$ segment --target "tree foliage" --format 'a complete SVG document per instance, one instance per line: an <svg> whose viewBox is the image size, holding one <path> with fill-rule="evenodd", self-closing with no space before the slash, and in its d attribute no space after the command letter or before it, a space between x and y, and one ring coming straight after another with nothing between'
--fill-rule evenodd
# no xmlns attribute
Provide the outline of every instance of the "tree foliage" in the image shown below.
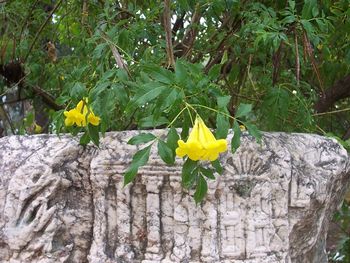
<svg viewBox="0 0 350 263"><path fill-rule="evenodd" d="M231 144L232 152L240 146L241 129L245 129L260 142L261 136L259 130L270 131L305 132L319 133L336 137L345 147L349 147L350 129L350 39L349 35L350 21L349 0L332 1L328 0L266 1L226 0L127 1L95 0L91 1L47 0L32 0L18 1L0 0L0 135L41 133L84 132L79 142L86 144L91 141L98 145L99 134L108 131L136 129L171 128L166 138L153 138L150 133L143 133L131 140L130 144L145 144L135 156L125 178L128 183L137 173L137 169L148 160L149 146L156 141L160 157L168 164L174 163L177 135L175 128L182 128L181 139L186 138L197 111L210 128L216 129L216 138L226 138L229 128L235 130ZM73 108L85 97L93 112L102 119L99 126L77 127L65 127L64 122L64 111ZM218 162L213 163L214 171L207 167L201 167L189 161L184 166L185 186L202 185L194 194L197 202L206 193L206 183L220 167Z"/></svg>

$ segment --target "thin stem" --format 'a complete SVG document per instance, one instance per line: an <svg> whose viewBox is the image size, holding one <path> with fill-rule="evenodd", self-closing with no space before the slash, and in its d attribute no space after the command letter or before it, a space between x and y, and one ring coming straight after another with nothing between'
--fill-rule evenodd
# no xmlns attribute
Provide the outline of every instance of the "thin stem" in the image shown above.
<svg viewBox="0 0 350 263"><path fill-rule="evenodd" d="M188 114L189 114L191 121L193 127L194 124L193 119L191 114L189 106L188 108L186 104L186 109L188 110ZM192 107L192 109L193 109L193 108Z"/></svg>
<svg viewBox="0 0 350 263"><path fill-rule="evenodd" d="M316 129L317 127L323 134L324 136L326 133L320 126L316 125Z"/></svg>
<svg viewBox="0 0 350 263"><path fill-rule="evenodd" d="M172 125L182 113L185 109L186 111L186 107L184 107L175 117L170 123L167 127L168 128L172 126Z"/></svg>
<svg viewBox="0 0 350 263"><path fill-rule="evenodd" d="M204 108L208 110L210 110L219 114L221 114L227 117L233 119L231 120L235 120L236 118L231 116L231 115L228 114L221 111L219 111L215 109L208 107L204 105L196 104L191 104L193 105L188 104L189 106L193 108L194 107L199 107Z"/></svg>
<svg viewBox="0 0 350 263"><path fill-rule="evenodd" d="M318 113L313 114L312 116L319 116L324 115L337 113L341 112L350 111L350 108L344 108L346 109L342 109L328 112Z"/></svg>

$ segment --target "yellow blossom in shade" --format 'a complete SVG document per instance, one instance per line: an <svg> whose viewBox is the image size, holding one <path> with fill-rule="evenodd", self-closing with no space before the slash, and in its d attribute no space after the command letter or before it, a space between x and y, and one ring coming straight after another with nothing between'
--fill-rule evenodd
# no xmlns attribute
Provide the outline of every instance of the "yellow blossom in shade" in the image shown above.
<svg viewBox="0 0 350 263"><path fill-rule="evenodd" d="M216 160L219 156L219 153L225 152L227 149L227 142L225 139L221 139L217 140L209 129L205 124L201 118L197 115L193 128L186 143L182 140L178 140L178 147L176 151L177 156L182 157L186 155L193 161L201 160L212 161Z"/></svg>
<svg viewBox="0 0 350 263"><path fill-rule="evenodd" d="M246 131L246 127L243 125L239 125L240 130L242 131Z"/></svg>
<svg viewBox="0 0 350 263"><path fill-rule="evenodd" d="M95 126L99 125L100 121L100 118L93 113L91 109L92 108L88 108L87 103L87 99L86 99L79 101L79 102L76 107L76 108L64 112L65 117L66 117L65 121L65 125L67 126L71 126L75 124L80 127L85 127L87 124L87 122Z"/></svg>

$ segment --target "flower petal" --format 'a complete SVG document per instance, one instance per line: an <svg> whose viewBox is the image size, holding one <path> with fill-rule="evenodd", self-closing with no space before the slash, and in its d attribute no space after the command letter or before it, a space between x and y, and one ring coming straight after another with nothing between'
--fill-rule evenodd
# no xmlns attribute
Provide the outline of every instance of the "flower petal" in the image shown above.
<svg viewBox="0 0 350 263"><path fill-rule="evenodd" d="M100 118L96 116L91 112L88 116L88 119L89 123L90 123L95 126L98 126L100 122Z"/></svg>
<svg viewBox="0 0 350 263"><path fill-rule="evenodd" d="M82 112L84 105L84 101L82 100L80 100L76 107L76 110L81 113L82 113Z"/></svg>

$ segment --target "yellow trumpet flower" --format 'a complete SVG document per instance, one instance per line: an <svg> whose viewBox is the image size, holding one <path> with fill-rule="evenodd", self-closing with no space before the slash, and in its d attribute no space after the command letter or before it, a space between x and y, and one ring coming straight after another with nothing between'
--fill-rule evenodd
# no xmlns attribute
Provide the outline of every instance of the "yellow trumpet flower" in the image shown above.
<svg viewBox="0 0 350 263"><path fill-rule="evenodd" d="M65 117L66 115L65 124L67 126L71 126L75 124L80 127L85 127L87 124L87 122L95 126L99 125L100 121L100 118L94 114L90 107L88 109L87 103L87 99L83 99L85 100L81 100L77 105L76 108L64 112Z"/></svg>
<svg viewBox="0 0 350 263"><path fill-rule="evenodd" d="M225 152L227 149L227 142L225 139L221 139L217 140L209 129L205 124L201 118L197 115L193 128L186 143L182 140L178 140L178 146L179 146L176 150L176 155L183 158L186 154L191 160L195 161L199 160L212 161L216 160L219 156L219 153Z"/></svg>

